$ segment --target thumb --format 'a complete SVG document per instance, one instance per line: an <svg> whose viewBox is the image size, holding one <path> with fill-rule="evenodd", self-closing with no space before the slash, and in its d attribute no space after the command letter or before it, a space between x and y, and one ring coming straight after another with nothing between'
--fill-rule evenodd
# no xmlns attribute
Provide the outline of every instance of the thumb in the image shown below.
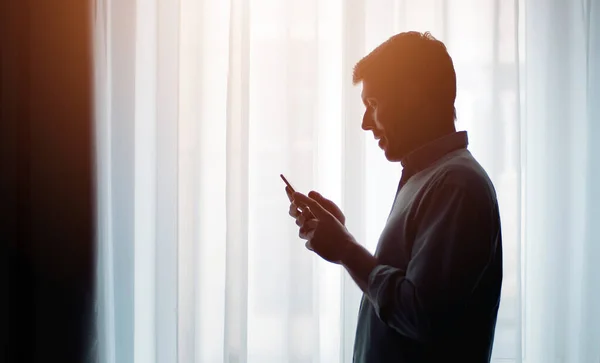
<svg viewBox="0 0 600 363"><path fill-rule="evenodd" d="M320 203L323 201L324 197L319 193L315 191L310 191L308 194L309 197L315 200Z"/></svg>
<svg viewBox="0 0 600 363"><path fill-rule="evenodd" d="M315 217L320 218L325 218L330 214L318 201L296 191L293 195L294 202L308 206L311 211Z"/></svg>
<svg viewBox="0 0 600 363"><path fill-rule="evenodd" d="M315 191L310 191L312 192L309 192L308 196L316 201L326 210L335 215L335 211L339 208L330 200L324 197L319 193Z"/></svg>

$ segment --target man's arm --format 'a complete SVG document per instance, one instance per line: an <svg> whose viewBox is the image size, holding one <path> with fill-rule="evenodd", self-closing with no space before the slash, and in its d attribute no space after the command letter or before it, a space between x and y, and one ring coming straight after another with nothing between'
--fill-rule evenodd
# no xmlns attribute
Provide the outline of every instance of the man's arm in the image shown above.
<svg viewBox="0 0 600 363"><path fill-rule="evenodd" d="M406 271L394 267L377 264L377 260L362 246L354 245L349 248L343 259L342 263L372 303L379 318L389 326L406 336L421 341L427 340L431 329L431 323L440 312L465 299L477 285L495 250L495 233L499 233L495 204L483 189L465 187L457 183L443 183L426 197L420 211L422 223L418 227L411 260Z"/></svg>
<svg viewBox="0 0 600 363"><path fill-rule="evenodd" d="M341 260L342 264L355 282L364 293L368 293L368 278L373 270L377 265L377 260L371 253L362 246L358 244L350 244L346 252L346 256Z"/></svg>

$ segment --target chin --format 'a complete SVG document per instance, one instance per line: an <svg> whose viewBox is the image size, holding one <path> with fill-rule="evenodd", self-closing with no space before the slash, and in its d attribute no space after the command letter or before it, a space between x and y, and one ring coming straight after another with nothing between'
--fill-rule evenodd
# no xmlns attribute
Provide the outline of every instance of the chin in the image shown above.
<svg viewBox="0 0 600 363"><path fill-rule="evenodd" d="M385 138L381 138L379 142L378 145L384 152L386 159L391 162L396 162L401 161L402 157L403 157L403 153L399 152L398 148L392 148L390 144L389 139Z"/></svg>
<svg viewBox="0 0 600 363"><path fill-rule="evenodd" d="M384 153L387 160L391 162L398 162L402 160L402 156L401 156L396 153L394 153L387 149L384 149Z"/></svg>
<svg viewBox="0 0 600 363"><path fill-rule="evenodd" d="M401 161L404 156L404 154L395 150L390 148L388 144L381 148L383 149L385 156L387 160L393 162L397 162Z"/></svg>

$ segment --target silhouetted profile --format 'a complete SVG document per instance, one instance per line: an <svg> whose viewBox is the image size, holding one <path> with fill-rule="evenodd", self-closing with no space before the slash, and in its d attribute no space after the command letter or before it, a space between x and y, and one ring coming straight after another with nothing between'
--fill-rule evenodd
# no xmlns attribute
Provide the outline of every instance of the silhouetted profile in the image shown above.
<svg viewBox="0 0 600 363"><path fill-rule="evenodd" d="M403 170L391 212L381 236L374 256L359 244L344 226L345 218L337 206L314 191L306 196L286 189L291 202L290 211L300 229L300 237L307 240L307 247L328 261L343 265L364 293L360 307L355 341L353 363L490 362L502 282L502 251L500 219L496 193L488 175L467 149L467 133L455 131L455 118L456 77L452 60L443 44L428 33L407 32L393 36L356 64L353 76L354 84L362 83L362 100L366 107L361 128L372 132L389 161L401 162Z"/></svg>

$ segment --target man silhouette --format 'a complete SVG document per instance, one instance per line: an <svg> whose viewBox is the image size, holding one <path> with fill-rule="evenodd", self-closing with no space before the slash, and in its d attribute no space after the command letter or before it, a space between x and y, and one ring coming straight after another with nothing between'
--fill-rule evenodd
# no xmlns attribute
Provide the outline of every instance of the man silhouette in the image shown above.
<svg viewBox="0 0 600 363"><path fill-rule="evenodd" d="M374 256L359 244L346 228L344 215L334 203L312 190L308 196L286 189L291 202L290 213L300 228L300 238L307 240L306 247L328 261L343 265L363 292L358 318L353 361L357 363L418 362L490 362L502 282L502 251L500 217L495 190L487 174L467 149L467 133L455 130L455 115L456 77L452 60L443 44L428 33L407 32L393 36L357 63L354 69L353 84L362 83L362 99L366 108L361 127L373 133L388 160L401 162L403 170L391 212L379 240Z"/></svg>

